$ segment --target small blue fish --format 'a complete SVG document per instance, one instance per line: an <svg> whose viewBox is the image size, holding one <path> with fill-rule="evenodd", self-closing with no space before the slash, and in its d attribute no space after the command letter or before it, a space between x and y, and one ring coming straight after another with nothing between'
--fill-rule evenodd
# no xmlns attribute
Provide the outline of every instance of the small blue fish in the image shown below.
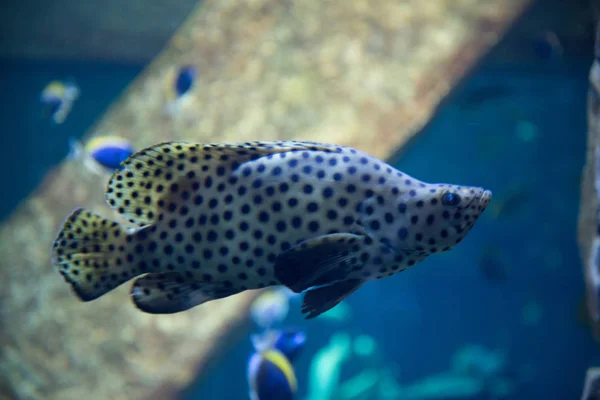
<svg viewBox="0 0 600 400"><path fill-rule="evenodd" d="M255 349L262 351L273 349L280 351L290 362L294 362L306 344L306 334L301 330L292 328L288 328L283 330L274 330L265 332L261 334L252 335L251 340Z"/></svg>
<svg viewBox="0 0 600 400"><path fill-rule="evenodd" d="M290 362L294 362L304 347L306 342L306 334L302 331L295 329L290 328L285 330L280 331L274 344L274 348L280 351L287 357Z"/></svg>
<svg viewBox="0 0 600 400"><path fill-rule="evenodd" d="M56 124L60 124L64 122L71 110L74 102L79 96L80 91L77 85L73 82L65 82L54 80L47 84L40 96L40 101L43 107L43 114L46 116L51 117Z"/></svg>
<svg viewBox="0 0 600 400"><path fill-rule="evenodd" d="M197 73L196 68L190 65L179 67L174 84L174 91L177 98L178 98L184 95L193 87Z"/></svg>
<svg viewBox="0 0 600 400"><path fill-rule="evenodd" d="M186 105L189 106L194 103L194 97L191 92L193 88L197 74L196 67L189 65L185 65L177 68L173 68L166 74L164 82L164 87L166 103L164 106L164 112L173 117L178 115L186 109ZM196 108L192 106L194 115L196 112Z"/></svg>
<svg viewBox="0 0 600 400"><path fill-rule="evenodd" d="M71 152L69 158L74 159L83 158L87 168L95 172L112 171L121 169L121 163L128 158L134 153L134 149L131 143L126 139L116 136L100 136L92 139L84 146L76 140L70 139Z"/></svg>
<svg viewBox="0 0 600 400"><path fill-rule="evenodd" d="M122 138L114 136L106 136L104 137L98 137L91 140L87 143L84 149L95 161L105 168L114 170L121 169L121 163L132 155L134 151L130 142Z"/></svg>
<svg viewBox="0 0 600 400"><path fill-rule="evenodd" d="M290 400L294 399L297 388L297 381L293 367L290 362L283 353L275 349L268 349L270 350L258 351L252 355L248 363L247 376L249 387L249 396L251 400Z"/></svg>

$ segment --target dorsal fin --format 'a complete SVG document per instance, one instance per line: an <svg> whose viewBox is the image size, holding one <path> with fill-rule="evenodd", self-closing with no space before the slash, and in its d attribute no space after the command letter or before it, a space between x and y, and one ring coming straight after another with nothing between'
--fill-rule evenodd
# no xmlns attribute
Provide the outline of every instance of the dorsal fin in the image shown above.
<svg viewBox="0 0 600 400"><path fill-rule="evenodd" d="M170 197L176 192L180 200L194 202L194 193L200 190L207 190L212 186L213 178L228 175L245 162L273 154L292 151L315 151L338 152L342 149L338 146L300 141L280 141L278 142L259 142L200 144L180 142L167 142L148 147L133 155L122 164L123 169L114 173L109 181L106 191L106 200L111 207L130 221L141 226L155 222L160 209L170 207Z"/></svg>

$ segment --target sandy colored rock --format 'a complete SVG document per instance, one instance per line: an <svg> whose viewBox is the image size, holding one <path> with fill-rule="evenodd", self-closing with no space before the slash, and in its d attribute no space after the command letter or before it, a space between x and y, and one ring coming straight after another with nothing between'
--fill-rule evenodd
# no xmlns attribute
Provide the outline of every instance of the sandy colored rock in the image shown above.
<svg viewBox="0 0 600 400"><path fill-rule="evenodd" d="M442 97L489 46L495 43L512 20L521 12L529 0L408 0L401 2L378 0L282 0L208 0L197 8L161 54L139 77L86 136L115 134L130 138L138 148L172 139L202 142L289 139L319 140L355 146L384 159L409 139L426 123ZM62 220L75 206L86 206L103 215L117 218L104 203L104 180L87 173L79 163L65 163L50 173L35 194L26 200L0 230L0 274L1 330L0 387L23 399L110 399L165 398L190 382L198 371L201 375L225 348L243 331L248 306L255 293L248 292L173 315L153 316L137 311L128 298L129 284L91 303L79 303L49 262L49 246ZM175 104L167 100L177 65L196 65L199 77L191 92Z"/></svg>

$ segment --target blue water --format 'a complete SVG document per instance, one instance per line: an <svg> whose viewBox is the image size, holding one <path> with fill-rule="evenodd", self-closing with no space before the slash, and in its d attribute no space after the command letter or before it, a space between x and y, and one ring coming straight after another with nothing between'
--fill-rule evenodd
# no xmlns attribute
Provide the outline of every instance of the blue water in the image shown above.
<svg viewBox="0 0 600 400"><path fill-rule="evenodd" d="M527 194L500 218L494 219L488 210L466 239L451 252L431 257L415 268L395 277L366 285L347 299L356 317L345 326L336 327L319 319L304 323L298 315L298 305L293 309L289 324L306 327L309 343L296 368L301 399L305 394L311 355L327 343L331 334L339 329L373 336L384 353L383 362L399 366L399 383L410 383L448 369L452 355L462 345L473 343L504 350L509 360L504 375L520 380L511 399L571 399L580 397L586 367L600 363L600 353L590 334L577 320L577 308L584 290L576 240L576 229L581 173L585 152L587 76L592 59L585 58L522 65L493 62L483 63L444 103L423 133L391 161L398 168L425 181L484 186L494 192L494 201L499 202L519 187ZM245 398L248 389L244 382L247 357L252 351L249 340L245 338L206 379L190 389L187 399L214 398ZM490 282L481 272L482 252L492 245L507 265L507 280ZM527 324L524 319L525 304L535 304L541 312L538 324ZM355 361L342 369L345 378L361 369ZM533 138L528 141L520 138L518 131L527 131ZM531 370L529 379L518 377L523 369Z"/></svg>
<svg viewBox="0 0 600 400"><path fill-rule="evenodd" d="M5 190L0 198L0 221L7 217L22 199L36 188L49 170L58 164L69 152L68 138L73 137L80 138L101 115L124 88L141 70L142 66L91 62L41 62L0 59L0 89L5 96L0 109L0 119L2 123L1 148L5 151L0 160L0 176L3 182L9 182L11 190ZM55 79L63 80L73 78L80 88L81 93L70 114L63 124L57 125L42 116L39 98L41 92L47 83Z"/></svg>
<svg viewBox="0 0 600 400"><path fill-rule="evenodd" d="M526 187L529 194L521 207L508 217L496 220L483 218L467 240L447 255L428 260L417 279L423 295L424 329L417 337L422 343L434 343L425 353L448 358L452 349L467 341L477 341L492 346L507 346L512 365L534 364L539 370L535 380L520 389L518 398L576 398L579 394L585 369L599 354L588 333L576 323L575 312L584 291L576 241L576 225L578 208L580 175L584 158L586 125L585 110L589 61L583 61L547 66L542 73L539 67L483 67L462 90L466 92L482 85L497 83L511 88L511 95L497 98L468 109L460 106L460 92L442 108L419 141L410 146L396 164L399 168L412 172L429 181L450 181L481 185L491 189L501 202L504 193L516 185ZM476 263L483 247L490 244L499 246L510 267L508 282L494 284L483 279ZM524 326L522 319L522 307L528 301L538 302L543 310L538 326ZM524 120L536 127L538 138L526 143L517 138L516 129ZM414 373L426 374L429 362L425 356L411 365L424 368ZM436 340L436 326L451 334Z"/></svg>

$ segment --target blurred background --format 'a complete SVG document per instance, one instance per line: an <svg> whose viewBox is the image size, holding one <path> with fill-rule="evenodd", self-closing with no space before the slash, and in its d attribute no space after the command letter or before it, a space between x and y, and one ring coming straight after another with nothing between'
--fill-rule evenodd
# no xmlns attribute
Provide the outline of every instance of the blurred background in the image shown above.
<svg viewBox="0 0 600 400"><path fill-rule="evenodd" d="M349 100L356 125L366 124L361 109L392 110L399 120L381 116L363 148L425 182L451 182L488 187L495 196L470 235L453 251L428 258L416 268L362 288L324 316L306 322L300 314L301 299L279 289L249 295L242 301L204 310L184 319L138 316L123 290L111 300L79 304L50 264L48 248L61 221L74 206L103 207L103 186L111 169L87 145L92 137L119 136L118 150L127 153L162 140L229 141L253 139L253 130L235 125L236 114L220 116L236 79L244 80L253 63L242 63L238 74L229 69L227 57L243 47L227 29L267 40L269 7L296 18L291 39L280 39L304 51L320 42L302 35L314 28L300 18L322 12L312 1L256 1L230 0L219 5L185 0L169 2L5 1L0 32L0 83L5 100L0 110L4 156L0 160L4 189L0 201L0 273L4 282L1 311L2 371L0 397L20 399L121 398L238 399L249 398L248 363L267 327L275 334L289 333L284 342L299 353L288 357L297 381L296 399L572 399L581 397L587 369L600 364L592 307L586 290L588 238L577 235L582 188L582 173L586 160L589 75L594 58L595 6L586 0L487 1L490 10L513 9L480 17L467 0L451 14L419 2L389 0L376 2L433 9L429 20L476 21L459 40L448 33L448 50L425 34L418 47L447 58L429 72L446 80L440 83L426 77L405 96L422 100L435 91L435 99L413 103L387 91L406 87L390 73L394 64L429 59L416 51L393 61L392 41L416 28L404 19L384 21L381 16L364 11L365 26L382 26L381 66L383 81L373 96L390 96L387 102ZM323 121L344 113L336 109L329 115L306 111L315 97L327 104L328 92L313 96L302 86L289 94L259 97L266 103L293 96L279 118L305 118L279 127L276 111L249 125L272 132L294 139L317 133L323 142L339 142L347 138L330 132L350 126L346 122L313 129L308 120ZM350 67L326 78L342 92L366 90L359 73L347 88L347 76L358 73ZM263 61L261 79L292 58L267 58ZM339 18L363 8L358 0L339 5ZM354 32L337 31L334 23L329 34L340 34L340 46L351 46ZM359 128L349 128L348 144L360 147ZM272 87L259 80L244 84L274 88L286 80L274 77ZM182 99L189 88L203 99L196 103ZM405 79L422 79L414 70L397 72ZM232 110L242 110L244 90L238 87L240 100ZM492 38L479 44L477 29ZM148 106L141 98L159 98ZM95 372L116 367L115 374Z"/></svg>

